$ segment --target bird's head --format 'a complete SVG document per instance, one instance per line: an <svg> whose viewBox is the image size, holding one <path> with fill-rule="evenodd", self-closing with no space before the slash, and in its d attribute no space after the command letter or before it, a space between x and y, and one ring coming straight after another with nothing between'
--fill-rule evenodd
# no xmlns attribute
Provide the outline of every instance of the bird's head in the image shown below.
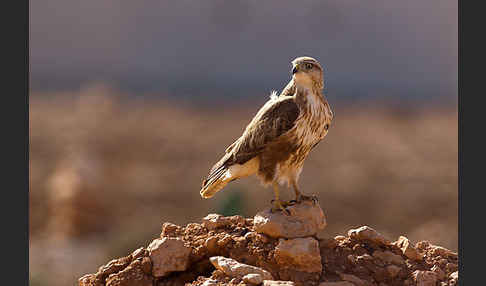
<svg viewBox="0 0 486 286"><path fill-rule="evenodd" d="M314 88L323 89L323 71L322 67L316 59L309 57L305 56L303 57L298 57L292 61L292 75L293 79L298 86L302 86L308 88Z"/></svg>

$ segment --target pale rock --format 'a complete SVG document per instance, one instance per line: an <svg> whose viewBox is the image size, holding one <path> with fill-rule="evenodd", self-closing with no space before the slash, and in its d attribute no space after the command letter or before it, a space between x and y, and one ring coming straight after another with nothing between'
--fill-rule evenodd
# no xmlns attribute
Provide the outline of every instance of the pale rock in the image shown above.
<svg viewBox="0 0 486 286"><path fill-rule="evenodd" d="M175 233L180 227L174 224L169 222L165 222L162 226L161 238L162 237L164 237L169 236Z"/></svg>
<svg viewBox="0 0 486 286"><path fill-rule="evenodd" d="M412 273L412 275L417 286L435 286L437 281L437 277L435 273L431 271L423 271L417 270Z"/></svg>
<svg viewBox="0 0 486 286"><path fill-rule="evenodd" d="M356 257L356 261L360 262L361 261L368 261L373 260L373 257L371 255L364 253L366 254L361 255Z"/></svg>
<svg viewBox="0 0 486 286"><path fill-rule="evenodd" d="M383 251L377 250L373 252L372 256L381 260L386 263L400 265L405 263L405 262L401 256L393 253L393 252L386 250L388 251Z"/></svg>
<svg viewBox="0 0 486 286"><path fill-rule="evenodd" d="M449 285L457 285L459 276L458 275L458 271L456 271L452 273L449 276Z"/></svg>
<svg viewBox="0 0 486 286"><path fill-rule="evenodd" d="M162 277L174 271L183 271L187 269L189 265L189 257L191 252L191 248L184 245L184 241L179 238L171 238L165 237L161 239L155 239L148 247L149 255L152 262L152 272L154 277Z"/></svg>
<svg viewBox="0 0 486 286"><path fill-rule="evenodd" d="M417 251L412 245L408 239L408 238L405 237L401 235L397 241L392 244L394 244L401 249L402 253L408 258L412 260L421 260L422 258Z"/></svg>
<svg viewBox="0 0 486 286"><path fill-rule="evenodd" d="M457 258L458 254L450 250L440 246L432 245L430 247L431 254L434 256L448 257L452 257Z"/></svg>
<svg viewBox="0 0 486 286"><path fill-rule="evenodd" d="M217 286L219 285L219 281L212 279L207 279L209 280L205 280L201 286Z"/></svg>
<svg viewBox="0 0 486 286"><path fill-rule="evenodd" d="M287 238L295 238L311 236L315 235L319 230L323 230L327 225L325 216L323 211L319 205L309 201L303 201L305 202L295 204L286 208L291 214L287 215L280 211L272 213L270 208L267 209L256 214L254 218L254 228L259 233L263 233L271 237L278 238L282 237Z"/></svg>
<svg viewBox="0 0 486 286"><path fill-rule="evenodd" d="M141 247L137 249L138 250L133 251L131 255L132 259L133 260L137 259L146 255L146 251L144 247Z"/></svg>
<svg viewBox="0 0 486 286"><path fill-rule="evenodd" d="M233 259L220 256L215 256L210 258L210 261L216 269L220 270L230 277L237 278L242 278L248 274L257 274L261 275L262 279L267 280L273 280L273 276L267 271L261 268L241 263Z"/></svg>
<svg viewBox="0 0 486 286"><path fill-rule="evenodd" d="M128 267L121 271L117 273L109 275L106 281L106 286L127 286L131 285L144 286L152 286L154 282L154 278L150 275L144 272L143 267L144 269L141 259L137 259L131 263Z"/></svg>
<svg viewBox="0 0 486 286"><path fill-rule="evenodd" d="M372 228L368 226L363 226L361 227L356 229L352 229L348 231L348 236L353 239L362 240L367 240L383 245L389 245L390 241L387 239L381 234Z"/></svg>
<svg viewBox="0 0 486 286"><path fill-rule="evenodd" d="M202 219L202 223L204 227L205 227L209 230L215 230L215 229L224 227L228 225L235 224L244 224L246 220L242 217L237 215L235 216L226 217L218 214L208 214L207 216Z"/></svg>
<svg viewBox="0 0 486 286"><path fill-rule="evenodd" d="M281 239L275 249L275 259L280 266L284 268L289 268L301 271L312 273L318 272L319 274L322 270L322 265L318 241L311 237L306 237L308 238Z"/></svg>
<svg viewBox="0 0 486 286"><path fill-rule="evenodd" d="M257 285L261 284L263 281L263 279L261 275L259 274L248 274L244 276L243 276L242 280L246 283L250 284Z"/></svg>
<svg viewBox="0 0 486 286"><path fill-rule="evenodd" d="M264 280L262 285L265 286L295 286L295 283L291 281L284 281L268 280Z"/></svg>

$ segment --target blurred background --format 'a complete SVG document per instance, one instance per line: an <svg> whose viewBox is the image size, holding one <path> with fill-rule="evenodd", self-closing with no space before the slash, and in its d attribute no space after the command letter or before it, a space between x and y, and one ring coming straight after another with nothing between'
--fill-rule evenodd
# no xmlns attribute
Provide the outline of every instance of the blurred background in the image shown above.
<svg viewBox="0 0 486 286"><path fill-rule="evenodd" d="M351 228L363 225L372 226L393 240L404 234L413 241L427 240L456 251L458 239L457 2L452 0L368 1L331 0L279 1L186 1L79 1L45 0L30 2L30 285L75 285L81 275L92 272L112 258L126 255L159 235L162 223L167 221L182 225L199 220L208 213L252 215L269 205L274 193L260 185L256 177L235 181L209 201L198 196L202 180L227 147L238 137L274 88L280 92L290 78L290 60L307 54L320 61L325 69L325 93L336 115L328 136L308 157L299 183L306 194L316 194L327 216L328 226L319 236L328 237L344 234ZM291 192L284 192L286 200L291 198Z"/></svg>

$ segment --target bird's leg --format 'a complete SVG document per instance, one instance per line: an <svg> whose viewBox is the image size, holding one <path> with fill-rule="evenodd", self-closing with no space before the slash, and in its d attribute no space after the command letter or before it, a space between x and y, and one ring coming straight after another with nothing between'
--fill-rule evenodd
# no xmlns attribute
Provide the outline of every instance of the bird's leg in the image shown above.
<svg viewBox="0 0 486 286"><path fill-rule="evenodd" d="M295 180L296 179L292 179L291 182L292 187L295 193L295 200L292 200L289 202L294 203L300 203L303 201L313 201L315 205L317 202L318 201L316 196L307 196L303 195L299 189Z"/></svg>
<svg viewBox="0 0 486 286"><path fill-rule="evenodd" d="M285 214L290 215L290 212L286 209L284 205L288 205L288 203L284 202L282 202L279 198L279 190L278 185L275 181L273 184L273 190L275 194L275 199L271 202L275 205L271 208L271 212L279 211L283 211Z"/></svg>

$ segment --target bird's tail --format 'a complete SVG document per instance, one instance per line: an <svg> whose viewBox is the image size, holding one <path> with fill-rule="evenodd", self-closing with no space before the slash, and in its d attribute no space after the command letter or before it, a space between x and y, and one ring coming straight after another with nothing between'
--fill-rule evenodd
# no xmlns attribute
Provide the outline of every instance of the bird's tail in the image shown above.
<svg viewBox="0 0 486 286"><path fill-rule="evenodd" d="M228 168L222 166L221 169L217 170L213 173L208 176L208 178L203 181L201 190L200 191L200 195L204 198L210 198L215 195L215 193L219 191L225 187L231 180L228 175Z"/></svg>
<svg viewBox="0 0 486 286"><path fill-rule="evenodd" d="M202 183L202 187L200 191L200 195L204 198L210 198L215 195L215 193L219 191L227 185L232 179L231 174L229 170L229 166L226 164L229 157L227 154L213 167L208 176Z"/></svg>

